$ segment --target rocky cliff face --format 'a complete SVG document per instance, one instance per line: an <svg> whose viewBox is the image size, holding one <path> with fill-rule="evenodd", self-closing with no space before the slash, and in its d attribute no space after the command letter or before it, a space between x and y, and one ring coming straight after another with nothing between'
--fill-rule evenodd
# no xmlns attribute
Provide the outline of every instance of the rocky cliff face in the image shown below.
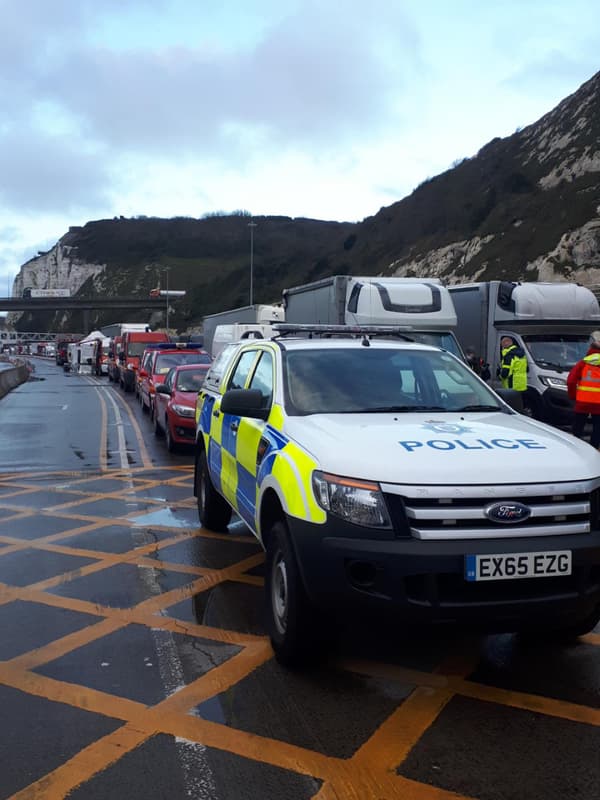
<svg viewBox="0 0 600 800"><path fill-rule="evenodd" d="M451 283L469 280L503 278L518 280L572 280L591 285L600 283L600 77L600 72L536 123L503 140L497 139L485 146L474 158L465 160L454 169L424 184L409 197L372 219L371 230L386 224L404 232L399 255L383 270L398 275L436 275Z"/></svg>
<svg viewBox="0 0 600 800"><path fill-rule="evenodd" d="M273 302L280 298L282 289L333 274L435 276L451 283L479 280L577 281L588 286L600 285L600 72L538 122L506 138L490 141L477 155L419 186L411 195L358 224L275 217L254 218L254 302ZM203 315L248 303L249 218L241 214L207 219L121 219L95 221L69 231L52 250L24 264L14 286L17 293L25 287L70 288L72 293L113 295L146 292L163 279L168 266L172 288L186 289L187 297L174 308L172 322L181 329L200 326ZM55 322L66 329L74 320L65 316ZM116 320L97 317L96 326ZM28 326L37 322L29 315Z"/></svg>

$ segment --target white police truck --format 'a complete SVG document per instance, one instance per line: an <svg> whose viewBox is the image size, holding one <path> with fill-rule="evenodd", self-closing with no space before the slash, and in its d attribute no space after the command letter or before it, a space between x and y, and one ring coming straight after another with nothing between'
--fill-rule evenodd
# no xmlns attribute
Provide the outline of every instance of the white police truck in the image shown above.
<svg viewBox="0 0 600 800"><path fill-rule="evenodd" d="M390 336L390 329L281 325L276 338L231 344L214 363L198 396L195 471L195 490L201 522L211 530L224 530L235 511L266 548L266 599L268 628L275 654L282 663L295 664L315 655L325 608L351 614L353 609L392 610L400 619L412 622L470 621L494 630L543 629L551 634L578 635L596 626L600 613L600 452L570 435L516 412L507 401L519 393L495 392L459 359L444 350Z"/></svg>

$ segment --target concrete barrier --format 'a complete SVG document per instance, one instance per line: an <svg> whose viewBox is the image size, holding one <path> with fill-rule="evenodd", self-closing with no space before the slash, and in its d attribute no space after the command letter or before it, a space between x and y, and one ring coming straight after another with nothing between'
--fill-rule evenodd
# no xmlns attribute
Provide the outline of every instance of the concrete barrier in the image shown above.
<svg viewBox="0 0 600 800"><path fill-rule="evenodd" d="M4 397L6 394L17 386L27 381L29 376L29 371L25 365L7 369L0 371L0 398Z"/></svg>

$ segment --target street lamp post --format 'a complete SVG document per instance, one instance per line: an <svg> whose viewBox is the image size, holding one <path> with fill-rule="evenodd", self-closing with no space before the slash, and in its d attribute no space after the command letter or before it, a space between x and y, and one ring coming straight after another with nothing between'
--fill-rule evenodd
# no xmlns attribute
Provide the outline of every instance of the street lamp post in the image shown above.
<svg viewBox="0 0 600 800"><path fill-rule="evenodd" d="M166 330L168 335L169 329L169 272L170 268L166 266L165 270L166 274L166 298L165 296L166 302Z"/></svg>
<svg viewBox="0 0 600 800"><path fill-rule="evenodd" d="M250 305L253 306L253 252L254 248L253 241L253 236L254 228L257 227L257 223L251 222L247 224L250 229Z"/></svg>

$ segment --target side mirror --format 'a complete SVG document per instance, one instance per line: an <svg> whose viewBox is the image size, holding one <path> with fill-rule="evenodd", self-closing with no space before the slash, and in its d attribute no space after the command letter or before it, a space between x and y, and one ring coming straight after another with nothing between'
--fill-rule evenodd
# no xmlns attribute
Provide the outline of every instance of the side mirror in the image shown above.
<svg viewBox="0 0 600 800"><path fill-rule="evenodd" d="M163 384L159 384L155 387L156 393L171 396L171 390Z"/></svg>
<svg viewBox="0 0 600 800"><path fill-rule="evenodd" d="M225 392L222 398L220 408L221 412L243 417L267 420L270 410L264 407L265 400L261 391L257 389L232 389Z"/></svg>
<svg viewBox="0 0 600 800"><path fill-rule="evenodd" d="M499 388L495 390L498 395L512 408L519 413L523 413L523 392L512 389Z"/></svg>

